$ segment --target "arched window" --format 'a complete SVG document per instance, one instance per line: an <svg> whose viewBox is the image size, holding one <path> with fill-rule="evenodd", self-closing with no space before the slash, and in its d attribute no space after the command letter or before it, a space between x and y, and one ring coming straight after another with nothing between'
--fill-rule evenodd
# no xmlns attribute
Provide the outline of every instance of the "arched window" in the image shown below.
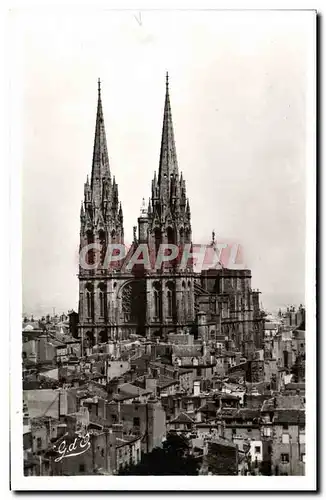
<svg viewBox="0 0 326 500"><path fill-rule="evenodd" d="M155 282L153 286L154 288L154 314L156 318L160 318L161 316L161 286L159 282Z"/></svg>
<svg viewBox="0 0 326 500"><path fill-rule="evenodd" d="M101 291L99 292L100 306L100 316L103 317L104 317L104 295L103 291Z"/></svg>
<svg viewBox="0 0 326 500"><path fill-rule="evenodd" d="M113 246L116 242L116 231L113 229L111 233L111 244L113 244Z"/></svg>
<svg viewBox="0 0 326 500"><path fill-rule="evenodd" d="M167 236L168 244L172 245L176 245L176 234L175 230L171 227L168 227L167 232ZM177 263L177 259L176 258L172 260L167 262L168 267L175 267ZM171 251L170 249L170 253L171 255Z"/></svg>
<svg viewBox="0 0 326 500"><path fill-rule="evenodd" d="M87 256L86 261L88 265L93 265L94 263L94 249L89 249L87 253ZM94 243L94 236L92 232L91 231L87 231L86 235L87 241L87 246L88 246Z"/></svg>
<svg viewBox="0 0 326 500"><path fill-rule="evenodd" d="M159 317L159 293L158 291L154 291L154 297L155 313L155 317Z"/></svg>
<svg viewBox="0 0 326 500"><path fill-rule="evenodd" d="M94 315L94 309L93 290L92 285L88 285L86 289L86 307L87 317L93 319Z"/></svg>
<svg viewBox="0 0 326 500"><path fill-rule="evenodd" d="M187 318L187 298L186 283L184 280L182 283L182 311L184 318Z"/></svg>
<svg viewBox="0 0 326 500"><path fill-rule="evenodd" d="M157 256L160 247L161 241L161 232L159 228L156 228L154 232L155 246L155 256Z"/></svg>
<svg viewBox="0 0 326 500"><path fill-rule="evenodd" d="M90 332L90 331L86 333L85 338L85 347L93 347L95 344L94 336L92 332Z"/></svg>
<svg viewBox="0 0 326 500"><path fill-rule="evenodd" d="M175 286L173 282L168 282L167 285L168 290L167 291L167 313L168 317L173 317L175 314Z"/></svg>
<svg viewBox="0 0 326 500"><path fill-rule="evenodd" d="M191 290L191 283L192 282L188 281L188 285L187 298L187 302L189 310L190 311L191 311L191 307L193 296Z"/></svg>
<svg viewBox="0 0 326 500"><path fill-rule="evenodd" d="M172 227L168 227L167 231L167 235L168 243L171 244L175 244L176 242L175 232L173 228Z"/></svg>
<svg viewBox="0 0 326 500"><path fill-rule="evenodd" d="M101 283L99 286L99 297L100 313L100 317L105 318L106 318L107 313L106 304L106 289L105 284Z"/></svg>
<svg viewBox="0 0 326 500"><path fill-rule="evenodd" d="M171 317L172 317L173 307L173 302L172 291L168 290L167 294L168 302L168 316Z"/></svg>

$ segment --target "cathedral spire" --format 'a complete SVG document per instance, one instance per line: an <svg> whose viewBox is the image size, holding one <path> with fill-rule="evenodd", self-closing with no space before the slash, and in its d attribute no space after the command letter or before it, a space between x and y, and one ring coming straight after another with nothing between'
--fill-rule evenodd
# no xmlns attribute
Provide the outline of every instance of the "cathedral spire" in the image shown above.
<svg viewBox="0 0 326 500"><path fill-rule="evenodd" d="M98 96L97 111L95 132L91 180L91 187L93 195L93 199L96 205L100 204L103 180L106 178L110 177L110 171L106 137L103 114L101 94L101 88L100 79L98 79Z"/></svg>
<svg viewBox="0 0 326 500"><path fill-rule="evenodd" d="M160 196L164 198L169 195L170 189L170 181L171 175L176 175L178 171L177 159L171 110L169 91L169 77L167 72L166 75L166 88L164 112L162 134L160 155L159 174L158 179L160 190Z"/></svg>

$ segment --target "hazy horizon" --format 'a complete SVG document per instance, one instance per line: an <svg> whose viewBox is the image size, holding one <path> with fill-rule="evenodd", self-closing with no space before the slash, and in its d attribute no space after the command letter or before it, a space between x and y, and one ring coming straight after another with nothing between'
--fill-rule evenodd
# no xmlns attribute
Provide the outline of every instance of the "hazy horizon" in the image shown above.
<svg viewBox="0 0 326 500"><path fill-rule="evenodd" d="M14 12L12 18L21 56L23 114L22 125L23 147L22 185L23 193L23 312L37 316L78 308L78 281L79 215L84 183L91 170L97 99L97 78L101 77L103 106L111 172L115 175L124 212L125 241L132 241L132 227L137 223L142 197L148 199L154 170L158 170L165 86L165 71L169 70L171 103L179 167L184 176L191 208L193 239L195 243L210 243L213 228L218 241L231 240L241 244L245 252L246 265L252 270L252 288L260 288L262 305L268 309L304 302L305 280L305 173L307 59L313 49L308 44L308 24L304 13L287 11L143 12L139 21L139 12L84 11L39 11Z"/></svg>

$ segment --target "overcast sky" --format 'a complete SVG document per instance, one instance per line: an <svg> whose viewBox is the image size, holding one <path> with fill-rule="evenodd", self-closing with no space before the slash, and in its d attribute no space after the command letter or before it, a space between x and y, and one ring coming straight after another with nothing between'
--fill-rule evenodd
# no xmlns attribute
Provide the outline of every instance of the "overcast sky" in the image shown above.
<svg viewBox="0 0 326 500"><path fill-rule="evenodd" d="M252 287L261 289L263 305L268 308L304 301L305 229L305 171L307 59L312 53L310 34L311 14L287 12L141 12L120 12L73 9L52 11L13 13L13 27L22 58L23 126L23 310L37 315L77 308L78 294L78 278L79 214L84 182L91 169L97 98L97 77L102 79L102 97L111 169L119 185L119 194L123 205L126 242L130 242L143 196L148 199L153 173L158 167L164 100L166 69L170 75L170 94L179 166L185 177L191 210L194 242L209 242L214 228L218 241L231 240L243 245L246 265L253 270Z"/></svg>

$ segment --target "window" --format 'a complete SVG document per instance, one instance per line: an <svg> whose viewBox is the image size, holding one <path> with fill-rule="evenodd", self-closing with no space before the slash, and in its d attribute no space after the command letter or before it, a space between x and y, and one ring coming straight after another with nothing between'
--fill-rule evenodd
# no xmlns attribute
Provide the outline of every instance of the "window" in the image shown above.
<svg viewBox="0 0 326 500"><path fill-rule="evenodd" d="M93 293L92 286L90 285L87 287L86 296L87 315L89 318L93 318L94 314L94 306Z"/></svg>
<svg viewBox="0 0 326 500"><path fill-rule="evenodd" d="M134 417L133 419L133 423L134 427L139 427L140 425L140 418L138 417Z"/></svg>
<svg viewBox="0 0 326 500"><path fill-rule="evenodd" d="M305 462L305 455L303 452L301 455L301 460L304 464Z"/></svg>
<svg viewBox="0 0 326 500"><path fill-rule="evenodd" d="M283 430L288 430L288 424L283 424Z"/></svg>
<svg viewBox="0 0 326 500"><path fill-rule="evenodd" d="M87 254L87 264L89 265L93 265L94 263L94 250L93 248L89 250ZM87 244L88 246L93 244L94 242L94 237L90 230L87 233Z"/></svg>
<svg viewBox="0 0 326 500"><path fill-rule="evenodd" d="M304 444L305 442L305 433L300 432L299 437L299 442L300 444Z"/></svg>
<svg viewBox="0 0 326 500"><path fill-rule="evenodd" d="M84 464L80 464L79 467L79 472L85 472L85 465Z"/></svg>
<svg viewBox="0 0 326 500"><path fill-rule="evenodd" d="M100 310L100 316L103 317L104 317L105 301L105 296L103 291L101 290L99 293Z"/></svg>
<svg viewBox="0 0 326 500"><path fill-rule="evenodd" d="M284 463L289 463L289 454L284 453L282 454L281 455L281 462Z"/></svg>
<svg viewBox="0 0 326 500"><path fill-rule="evenodd" d="M154 305L155 313L155 317L159 317L159 293L158 291L154 291Z"/></svg>
<svg viewBox="0 0 326 500"><path fill-rule="evenodd" d="M101 264L104 264L106 253L106 237L104 231L100 231L99 234L99 244L101 245L100 254L100 260Z"/></svg>
<svg viewBox="0 0 326 500"><path fill-rule="evenodd" d="M101 452L101 456L104 457L104 449L102 449Z"/></svg>
<svg viewBox="0 0 326 500"><path fill-rule="evenodd" d="M168 304L168 316L171 317L172 315L172 293L170 290L167 292Z"/></svg>
<svg viewBox="0 0 326 500"><path fill-rule="evenodd" d="M232 434L235 435L236 433L236 429L232 429Z"/></svg>
<svg viewBox="0 0 326 500"><path fill-rule="evenodd" d="M90 317L91 317L91 294L88 290L86 294L87 302L87 316Z"/></svg>
<svg viewBox="0 0 326 500"><path fill-rule="evenodd" d="M261 449L260 446L255 446L255 453L260 453Z"/></svg>
<svg viewBox="0 0 326 500"><path fill-rule="evenodd" d="M269 427L265 427L263 430L263 435L266 437L270 437L271 435L271 428Z"/></svg>
<svg viewBox="0 0 326 500"><path fill-rule="evenodd" d="M42 438L38 437L37 440L37 447L38 449L42 448Z"/></svg>
<svg viewBox="0 0 326 500"><path fill-rule="evenodd" d="M284 444L288 444L289 442L289 434L284 434L283 432L282 437L282 443Z"/></svg>
<svg viewBox="0 0 326 500"><path fill-rule="evenodd" d="M112 421L114 423L118 422L117 421L117 416L114 414L111 415Z"/></svg>
<svg viewBox="0 0 326 500"><path fill-rule="evenodd" d="M154 232L155 244L155 254L157 255L158 253L161 241L161 234L160 229L156 228Z"/></svg>

